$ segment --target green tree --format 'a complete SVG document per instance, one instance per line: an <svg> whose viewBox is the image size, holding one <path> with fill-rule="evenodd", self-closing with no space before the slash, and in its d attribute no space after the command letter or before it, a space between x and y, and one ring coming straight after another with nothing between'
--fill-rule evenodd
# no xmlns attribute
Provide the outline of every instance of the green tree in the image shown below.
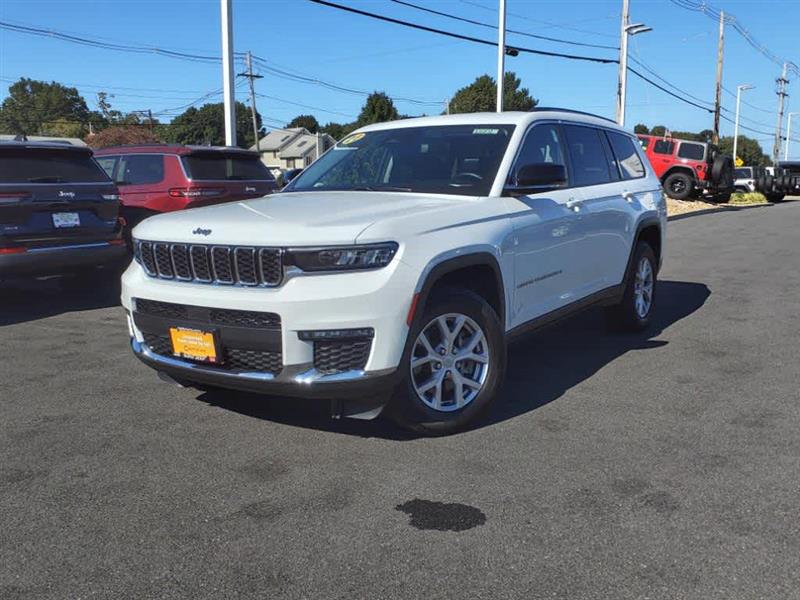
<svg viewBox="0 0 800 600"><path fill-rule="evenodd" d="M496 108L496 99L497 89L495 80L488 75L482 75L471 84L457 91L450 101L449 107L450 113L493 112ZM506 72L504 80L504 94L503 109L507 111L528 111L537 105L538 101L531 96L527 88L520 88L521 80L512 72Z"/></svg>
<svg viewBox="0 0 800 600"><path fill-rule="evenodd" d="M292 120L285 126L288 128L298 128L298 127L307 129L311 133L317 133L320 129L320 125L316 118L312 115L299 115Z"/></svg>
<svg viewBox="0 0 800 600"><path fill-rule="evenodd" d="M738 140L737 151L738 156L743 160L745 165L750 166L768 166L772 164L770 157L764 153L758 141L752 138L740 135ZM721 138L719 146L722 153L731 156L733 155L733 136Z"/></svg>
<svg viewBox="0 0 800 600"><path fill-rule="evenodd" d="M645 125L640 123L640 124L635 125L634 129L634 133L638 134L642 134L646 135L650 133L650 132L649 128Z"/></svg>
<svg viewBox="0 0 800 600"><path fill-rule="evenodd" d="M224 124L224 103L205 104L198 109L192 106L174 119L167 128L164 136L167 141L184 144L215 145L225 145ZM240 102L236 102L236 122L237 142L240 147L249 147L255 143L252 125L251 109ZM257 126L261 129L261 115L256 112Z"/></svg>
<svg viewBox="0 0 800 600"><path fill-rule="evenodd" d="M356 128L375 123L397 120L400 116L390 97L383 92L372 92L368 97L355 123Z"/></svg>
<svg viewBox="0 0 800 600"><path fill-rule="evenodd" d="M147 125L114 125L104 129L98 133L86 137L87 144L93 148L101 148L120 145L150 143L159 142L160 140L156 132L151 130Z"/></svg>
<svg viewBox="0 0 800 600"><path fill-rule="evenodd" d="M39 134L81 136L88 131L89 110L85 100L74 87L67 87L56 82L46 82L22 78L9 87L9 93L0 106L0 129L6 133L34 135Z"/></svg>
<svg viewBox="0 0 800 600"><path fill-rule="evenodd" d="M320 131L329 135L338 141L345 137L356 128L354 123L344 124L329 122L325 126L321 127Z"/></svg>
<svg viewBox="0 0 800 600"><path fill-rule="evenodd" d="M663 125L658 125L651 128L650 133L651 135L660 137L665 135L667 130L667 128Z"/></svg>

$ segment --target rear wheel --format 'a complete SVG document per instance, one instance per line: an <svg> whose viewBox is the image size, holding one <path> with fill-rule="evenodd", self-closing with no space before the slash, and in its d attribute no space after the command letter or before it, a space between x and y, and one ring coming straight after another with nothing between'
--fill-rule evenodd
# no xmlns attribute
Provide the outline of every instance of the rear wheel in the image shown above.
<svg viewBox="0 0 800 600"><path fill-rule="evenodd" d="M618 329L629 331L641 331L649 325L656 298L657 262L652 248L645 242L638 242L634 252L634 256L625 280L625 289L621 303L609 308L609 315L614 326Z"/></svg>
<svg viewBox="0 0 800 600"><path fill-rule="evenodd" d="M484 299L470 291L461 289L449 289L433 298L409 334L409 343L400 366L404 377L394 393L389 413L395 422L405 428L421 433L439 435L452 433L464 428L484 414L496 399L505 373L506 351L502 327L494 310Z"/></svg>
<svg viewBox="0 0 800 600"><path fill-rule="evenodd" d="M668 195L672 198L679 200L685 200L692 195L694 188L694 180L687 174L678 172L669 175L664 182L664 187Z"/></svg>

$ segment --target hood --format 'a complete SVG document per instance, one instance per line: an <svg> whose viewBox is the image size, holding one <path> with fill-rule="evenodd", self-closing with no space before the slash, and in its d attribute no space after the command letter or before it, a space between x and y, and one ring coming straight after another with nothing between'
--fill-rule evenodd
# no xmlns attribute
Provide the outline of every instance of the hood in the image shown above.
<svg viewBox="0 0 800 600"><path fill-rule="evenodd" d="M426 214L439 212L472 201L470 197L390 192L303 192L276 194L257 199L167 213L146 219L134 229L134 236L141 240L237 245L284 246L346 244L355 243L360 233L377 222L385 222L408 215L410 211L424 219Z"/></svg>

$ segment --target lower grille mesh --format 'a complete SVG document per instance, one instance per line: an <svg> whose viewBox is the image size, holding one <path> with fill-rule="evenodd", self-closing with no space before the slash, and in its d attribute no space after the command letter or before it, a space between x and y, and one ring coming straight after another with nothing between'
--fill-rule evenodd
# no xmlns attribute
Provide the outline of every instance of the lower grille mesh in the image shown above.
<svg viewBox="0 0 800 600"><path fill-rule="evenodd" d="M365 340L328 341L318 341L314 343L314 365L317 370L323 373L333 373L364 369L368 360L372 341L367 339Z"/></svg>
<svg viewBox="0 0 800 600"><path fill-rule="evenodd" d="M223 362L213 367L234 371L243 371L269 373L276 375L282 370L282 352L229 348L225 347L223 351ZM156 354L169 357L173 356L171 340L166 336L145 333L143 335L145 345Z"/></svg>

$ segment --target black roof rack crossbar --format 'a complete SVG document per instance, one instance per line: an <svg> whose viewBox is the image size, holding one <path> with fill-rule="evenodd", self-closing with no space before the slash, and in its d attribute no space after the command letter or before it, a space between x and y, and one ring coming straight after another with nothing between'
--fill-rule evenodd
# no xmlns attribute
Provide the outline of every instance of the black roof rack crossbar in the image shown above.
<svg viewBox="0 0 800 600"><path fill-rule="evenodd" d="M563 112L572 114L576 114L594 117L603 120L616 124L616 123L613 119L595 114L583 111L576 110L557 107L542 107L536 106L528 110L531 112L543 112L547 111L556 112Z"/></svg>

